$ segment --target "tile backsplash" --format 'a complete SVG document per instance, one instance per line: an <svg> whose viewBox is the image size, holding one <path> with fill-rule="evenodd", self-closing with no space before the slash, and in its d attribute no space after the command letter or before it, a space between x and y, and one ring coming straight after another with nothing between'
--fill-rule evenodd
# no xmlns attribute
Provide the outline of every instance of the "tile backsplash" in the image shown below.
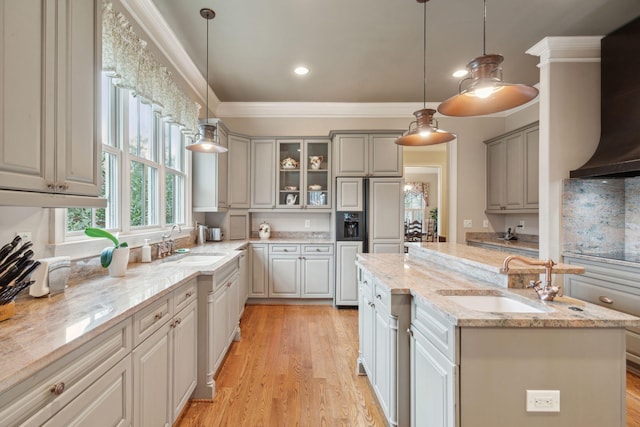
<svg viewBox="0 0 640 427"><path fill-rule="evenodd" d="M609 253L636 255L640 253L640 177L635 178L597 179L568 179L564 181L562 221L563 219L563 251L570 252L598 254Z"/></svg>

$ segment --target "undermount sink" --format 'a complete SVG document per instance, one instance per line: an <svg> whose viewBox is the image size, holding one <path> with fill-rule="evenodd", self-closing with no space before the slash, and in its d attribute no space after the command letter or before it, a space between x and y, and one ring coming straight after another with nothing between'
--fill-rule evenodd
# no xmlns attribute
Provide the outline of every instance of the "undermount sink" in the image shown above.
<svg viewBox="0 0 640 427"><path fill-rule="evenodd" d="M168 266L174 265L191 266L197 266L210 265L220 260L226 256L226 254L210 254L206 255L189 255L184 257L177 260L167 261L161 265Z"/></svg>
<svg viewBox="0 0 640 427"><path fill-rule="evenodd" d="M504 296L492 295L448 295L444 297L468 309L483 312L498 312L521 313L543 313L546 311Z"/></svg>

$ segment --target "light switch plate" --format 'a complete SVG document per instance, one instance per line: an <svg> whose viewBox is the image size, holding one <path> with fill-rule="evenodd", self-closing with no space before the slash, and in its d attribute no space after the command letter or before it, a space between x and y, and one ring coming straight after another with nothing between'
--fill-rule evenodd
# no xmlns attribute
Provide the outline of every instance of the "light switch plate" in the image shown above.
<svg viewBox="0 0 640 427"><path fill-rule="evenodd" d="M468 219L465 219L463 222L463 227L466 228L472 228L472 220Z"/></svg>
<svg viewBox="0 0 640 427"><path fill-rule="evenodd" d="M526 408L527 412L560 412L560 390L526 390Z"/></svg>

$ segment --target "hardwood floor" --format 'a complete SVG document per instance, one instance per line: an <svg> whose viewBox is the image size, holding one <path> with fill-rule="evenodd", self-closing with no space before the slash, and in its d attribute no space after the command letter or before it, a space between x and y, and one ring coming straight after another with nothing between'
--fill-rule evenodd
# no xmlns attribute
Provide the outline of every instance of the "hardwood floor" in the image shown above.
<svg viewBox="0 0 640 427"><path fill-rule="evenodd" d="M216 395L213 402L193 401L179 422L179 427L202 426L385 426L384 417L366 377L355 375L358 350L358 310L337 310L329 306L272 306L248 305L241 323L242 341L234 343L216 381Z"/></svg>
<svg viewBox="0 0 640 427"><path fill-rule="evenodd" d="M177 425L181 427L226 426L385 426L386 422L366 377L355 374L358 351L358 321L357 310L337 310L329 306L276 306L248 305L242 320L242 341L234 343L216 381L216 396L213 402L192 401ZM640 427L640 377L627 373L627 427Z"/></svg>

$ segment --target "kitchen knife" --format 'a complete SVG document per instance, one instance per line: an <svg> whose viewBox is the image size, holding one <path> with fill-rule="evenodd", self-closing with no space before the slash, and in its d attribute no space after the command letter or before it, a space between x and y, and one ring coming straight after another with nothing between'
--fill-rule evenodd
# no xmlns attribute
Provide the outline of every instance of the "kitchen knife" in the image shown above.
<svg viewBox="0 0 640 427"><path fill-rule="evenodd" d="M34 261L31 265L24 270L16 279L16 283L18 283L22 281L27 277L41 264L40 261Z"/></svg>
<svg viewBox="0 0 640 427"><path fill-rule="evenodd" d="M18 236L17 236L11 241L13 242L8 243L0 249L0 263L4 263L5 259L11 252L21 241L22 239ZM28 242L20 249L26 249L25 245L29 244L28 248L29 247L32 246L32 242Z"/></svg>
<svg viewBox="0 0 640 427"><path fill-rule="evenodd" d="M33 281L26 281L16 284L16 285L6 289L5 291L0 292L0 305L6 304L10 302L22 291L32 284L33 284Z"/></svg>

